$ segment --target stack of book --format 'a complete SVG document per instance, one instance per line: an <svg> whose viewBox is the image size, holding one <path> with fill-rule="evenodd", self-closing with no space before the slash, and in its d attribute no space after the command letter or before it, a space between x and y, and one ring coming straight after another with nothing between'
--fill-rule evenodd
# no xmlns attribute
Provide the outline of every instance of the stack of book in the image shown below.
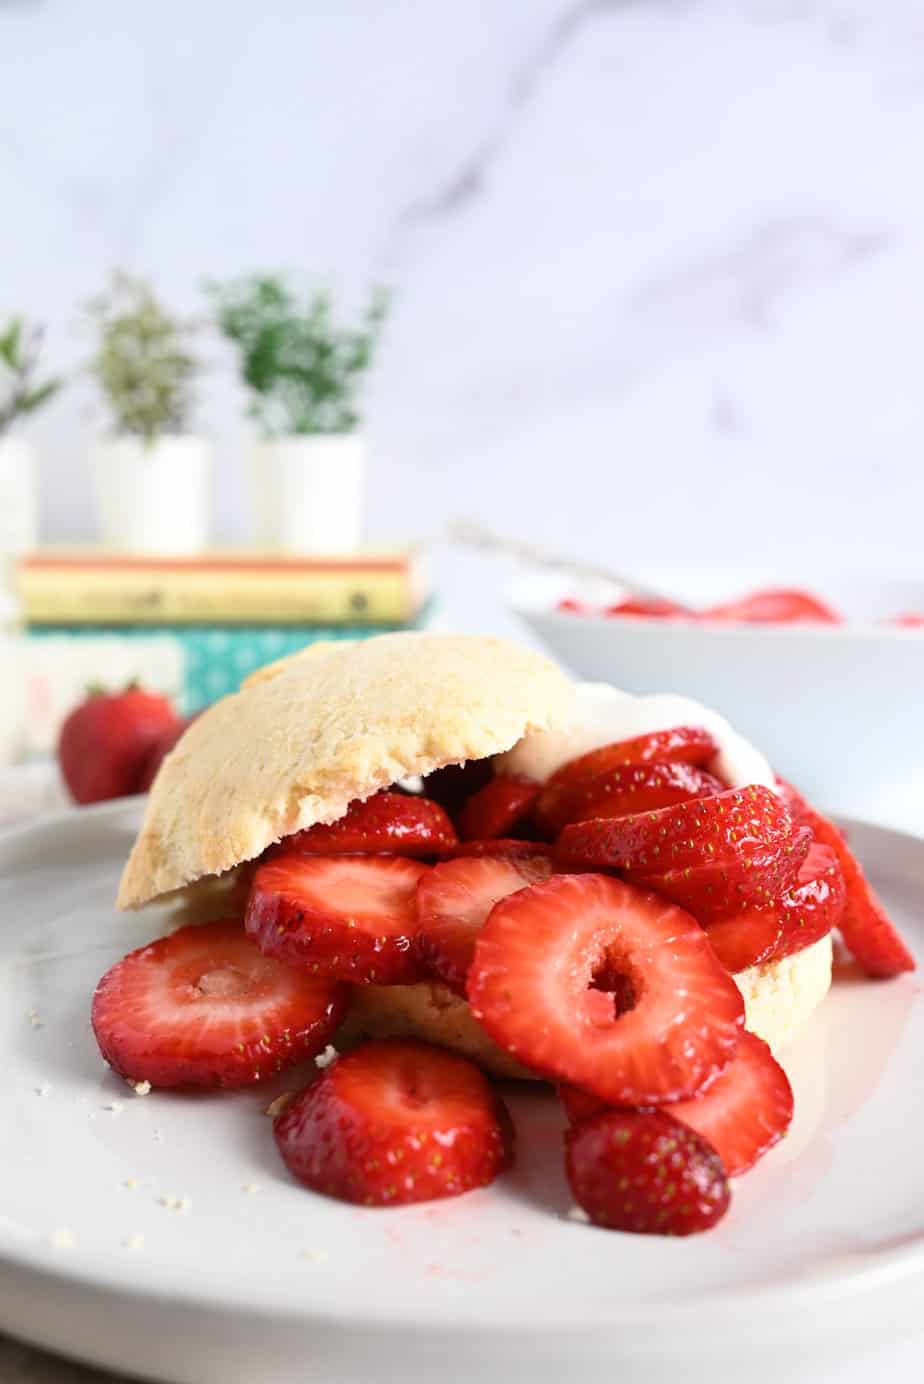
<svg viewBox="0 0 924 1384"><path fill-rule="evenodd" d="M424 621L429 593L422 554L413 551L365 552L340 558L224 553L185 559L49 550L28 555L19 561L16 582L29 642L30 747L43 751L53 744L60 721L90 683L118 686L134 679L172 696L187 715L232 691L255 669L318 640L353 639L390 630L418 627Z"/></svg>

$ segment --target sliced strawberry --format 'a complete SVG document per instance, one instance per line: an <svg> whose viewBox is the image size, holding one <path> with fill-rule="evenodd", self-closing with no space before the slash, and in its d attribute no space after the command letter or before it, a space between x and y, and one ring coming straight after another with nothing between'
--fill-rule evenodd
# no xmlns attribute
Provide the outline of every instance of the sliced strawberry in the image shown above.
<svg viewBox="0 0 924 1384"><path fill-rule="evenodd" d="M550 859L549 852L551 847L535 841L503 838L464 841L441 853L441 859L446 860L475 857L480 858L526 859L542 855Z"/></svg>
<svg viewBox="0 0 924 1384"><path fill-rule="evenodd" d="M261 954L238 922L223 921L187 926L126 956L102 977L93 996L91 1020L100 1051L111 1067L131 1081L148 1081L156 1087L239 1087L254 1083L322 1051L346 1015L348 990L334 981L305 975Z"/></svg>
<svg viewBox="0 0 924 1384"><path fill-rule="evenodd" d="M487 783L464 804L458 817L459 833L462 839L508 838L520 822L524 819L539 791L539 785L523 777L499 775Z"/></svg>
<svg viewBox="0 0 924 1384"><path fill-rule="evenodd" d="M492 908L501 898L549 876L552 867L548 857L539 856L531 859L515 860L499 858L462 858L438 864L421 879L417 892L418 930L416 941L418 954L427 972L461 995L466 994L466 980L473 956L476 937Z"/></svg>
<svg viewBox="0 0 924 1384"><path fill-rule="evenodd" d="M916 962L885 910L884 906L867 880L860 864L848 846L843 835L834 824L817 812L810 810L812 827L816 841L833 851L843 873L846 890L846 899L839 926L845 944L866 973L874 978L888 978L916 968Z"/></svg>
<svg viewBox="0 0 924 1384"><path fill-rule="evenodd" d="M703 922L751 906L772 902L793 883L807 851L810 837L795 832L786 806L775 792L759 784L628 817L585 821L566 826L556 845L556 859L563 868L573 867L621 869L646 888L654 889L690 910Z"/></svg>
<svg viewBox="0 0 924 1384"><path fill-rule="evenodd" d="M775 904L762 908L750 909L710 924L706 931L714 950L729 971L735 973L757 964L781 959L813 944L839 925L843 914L845 899L845 886L842 871L832 850L812 843L794 884Z"/></svg>
<svg viewBox="0 0 924 1384"><path fill-rule="evenodd" d="M783 925L782 934L769 959L776 960L799 951L817 942L834 928L842 925L846 902L846 881L835 852L828 847L813 843L792 889L784 895L777 906Z"/></svg>
<svg viewBox="0 0 924 1384"><path fill-rule="evenodd" d="M783 925L777 907L748 909L711 923L707 928L707 935L716 955L724 967L733 975L770 958L781 941L783 933Z"/></svg>
<svg viewBox="0 0 924 1384"><path fill-rule="evenodd" d="M559 1083L556 1087L557 1094L570 1124L577 1124L613 1107L605 1101L575 1086L565 1083Z"/></svg>
<svg viewBox="0 0 924 1384"><path fill-rule="evenodd" d="M652 889L693 913L704 926L752 907L766 907L774 905L794 883L811 844L811 831L800 827L783 847L753 849L742 859L709 863L647 875L629 871L628 877L643 887Z"/></svg>
<svg viewBox="0 0 924 1384"><path fill-rule="evenodd" d="M796 826L807 826L811 828L814 815L814 810L802 794L790 783L776 776L776 784L778 793L787 807Z"/></svg>
<svg viewBox="0 0 924 1384"><path fill-rule="evenodd" d="M301 1092L274 1122L274 1134L283 1159L295 1177L316 1191L353 1203L369 1206L396 1205L458 1195L491 1182L512 1162L512 1127L506 1109L478 1068L462 1057L417 1041L391 1040L368 1042L328 1066L318 1080Z"/></svg>
<svg viewBox="0 0 924 1384"><path fill-rule="evenodd" d="M416 887L429 867L399 856L316 856L293 854L268 859L254 874L245 920L247 930L265 954L312 973L360 983L409 984L421 978L412 942L417 930Z"/></svg>
<svg viewBox="0 0 924 1384"><path fill-rule="evenodd" d="M655 896L611 877L588 874L555 876L498 902L478 935L467 990L472 1011L495 1040L518 1060L554 1079L580 1085L613 1104L642 1105L691 1097L730 1059L743 1024L743 1000L734 982L716 959L696 920ZM614 976L628 980L616 990ZM635 1002L626 1013L626 998Z"/></svg>
<svg viewBox="0 0 924 1384"><path fill-rule="evenodd" d="M728 621L754 623L841 623L841 617L834 609L810 593L795 589L771 589L756 592L736 601L714 606L701 612L701 618L712 621Z"/></svg>
<svg viewBox="0 0 924 1384"><path fill-rule="evenodd" d="M321 855L386 853L414 856L437 854L455 844L458 838L449 817L439 804L427 798L393 791L383 791L364 801L355 800L342 818L331 824L318 824L285 838L276 849L286 854L292 852Z"/></svg>
<svg viewBox="0 0 924 1384"><path fill-rule="evenodd" d="M911 612L907 612L890 618L882 623L891 624L901 627L910 628L920 628L924 627L924 614Z"/></svg>
<svg viewBox="0 0 924 1384"><path fill-rule="evenodd" d="M591 867L619 868L645 874L684 869L704 864L744 859L750 850L782 848L792 839L792 817L777 794L759 784L660 809L618 818L586 821L566 827L558 842L557 854L566 863L578 863Z"/></svg>
<svg viewBox="0 0 924 1384"><path fill-rule="evenodd" d="M621 817L663 808L687 801L722 793L725 786L712 775L692 765L670 762L622 766L575 785L567 824L595 818Z"/></svg>
<svg viewBox="0 0 924 1384"><path fill-rule="evenodd" d="M786 1134L793 1116L793 1096L788 1078L765 1043L755 1035L747 1031L742 1034L733 1056L725 1068L693 1099L672 1104L668 1113L704 1137L719 1154L728 1176L737 1176L747 1171ZM572 1086L559 1086L558 1093L570 1122L576 1124L594 1117L608 1107L596 1097Z"/></svg>
<svg viewBox="0 0 924 1384"><path fill-rule="evenodd" d="M624 617L671 618L692 616L693 612L689 608L667 599L652 598L648 599L632 598L605 607L603 614L608 617Z"/></svg>
<svg viewBox="0 0 924 1384"><path fill-rule="evenodd" d="M721 1219L730 1204L730 1188L720 1157L704 1138L662 1110L609 1110L569 1129L566 1135L566 1171L573 1196L595 1225L634 1233L684 1236L709 1229Z"/></svg>
<svg viewBox="0 0 924 1384"><path fill-rule="evenodd" d="M656 732L603 746L566 763L552 774L543 787L534 805L534 820L542 833L553 839L571 818L573 803L587 782L607 772L629 764L660 762L680 762L698 765L705 765L718 753L718 746L706 730L696 727L678 727L672 730Z"/></svg>
<svg viewBox="0 0 924 1384"><path fill-rule="evenodd" d="M788 1078L765 1042L755 1035L745 1031L729 1064L697 1098L671 1105L671 1114L703 1136L718 1152L729 1176L737 1176L747 1171L786 1134L793 1118L793 1095Z"/></svg>

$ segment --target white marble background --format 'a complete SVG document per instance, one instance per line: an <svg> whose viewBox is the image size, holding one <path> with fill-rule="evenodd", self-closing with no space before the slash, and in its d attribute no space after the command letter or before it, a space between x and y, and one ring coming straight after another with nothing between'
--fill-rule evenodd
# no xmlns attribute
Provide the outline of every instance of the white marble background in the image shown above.
<svg viewBox="0 0 924 1384"><path fill-rule="evenodd" d="M651 551L652 540L680 558L716 549L735 556L788 543L917 547L924 490L924 189L924 7L916 0L558 0L391 0L203 0L126 6L122 0L0 0L0 310L19 307L46 320L54 363L73 366L89 349L73 312L116 262L154 275L177 308L199 309L199 278L281 263L327 278L351 302L373 277L395 284L396 308L368 404L375 463L368 526L373 537L431 534L458 512L597 558ZM83 383L63 396L31 430L44 451L43 534L56 540L92 534L93 514L83 466L91 392ZM246 536L248 515L239 462L248 434L224 352L215 344L199 421L221 444L216 523L220 537Z"/></svg>
<svg viewBox="0 0 924 1384"><path fill-rule="evenodd" d="M48 322L51 363L74 369L89 351L74 311L116 263L154 276L178 310L201 311L200 277L284 264L326 279L351 303L374 277L395 285L395 310L368 405L374 465L368 527L374 538L433 535L458 513L605 562L663 551L675 560L715 553L743 559L781 547L918 551L924 491L924 10L920 0L266 0L156 0L0 0L0 314L19 308ZM92 536L93 516L84 467L92 392L83 383L65 393L30 430L43 452L42 534L58 540ZM225 353L214 343L198 421L220 445L215 526L223 539L248 535L240 460L249 435ZM921 1347L905 1342L875 1360L832 1361L832 1379L920 1378ZM0 1378L33 1382L91 1377L0 1341Z"/></svg>

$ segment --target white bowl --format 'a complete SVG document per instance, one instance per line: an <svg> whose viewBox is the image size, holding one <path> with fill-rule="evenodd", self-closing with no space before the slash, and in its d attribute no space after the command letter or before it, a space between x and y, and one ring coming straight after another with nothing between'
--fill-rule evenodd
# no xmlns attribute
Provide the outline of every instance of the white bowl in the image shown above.
<svg viewBox="0 0 924 1384"><path fill-rule="evenodd" d="M924 630L877 624L879 619L905 611L924 610L924 572L854 573L836 578L777 578L712 567L682 574L660 572L661 587L695 605L734 597L760 585L804 585L853 618L843 625L733 625L559 612L554 605L561 596L583 594L568 578L542 573L522 579L511 593L511 606L553 655L578 677L612 683L632 693L677 692L693 697L717 709L765 752L780 774L796 782L811 798L834 811L913 829L924 829ZM656 583L655 573L638 577Z"/></svg>

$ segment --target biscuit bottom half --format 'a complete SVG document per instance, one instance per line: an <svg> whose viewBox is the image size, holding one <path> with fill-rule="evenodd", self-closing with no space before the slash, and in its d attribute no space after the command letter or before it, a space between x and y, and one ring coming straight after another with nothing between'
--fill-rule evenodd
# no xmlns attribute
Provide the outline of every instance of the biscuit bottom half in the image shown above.
<svg viewBox="0 0 924 1384"><path fill-rule="evenodd" d="M383 987L370 985L356 987L352 1011L338 1038L338 1045L370 1037L416 1037L464 1054L498 1076L533 1078L535 1074L524 1069L495 1044L471 1013L466 1001L437 982L423 982L412 985ZM802 1030L830 988L832 968L832 942L828 936L810 946L781 960L751 967L734 977L745 1000L746 1027L765 1040L777 1056Z"/></svg>

